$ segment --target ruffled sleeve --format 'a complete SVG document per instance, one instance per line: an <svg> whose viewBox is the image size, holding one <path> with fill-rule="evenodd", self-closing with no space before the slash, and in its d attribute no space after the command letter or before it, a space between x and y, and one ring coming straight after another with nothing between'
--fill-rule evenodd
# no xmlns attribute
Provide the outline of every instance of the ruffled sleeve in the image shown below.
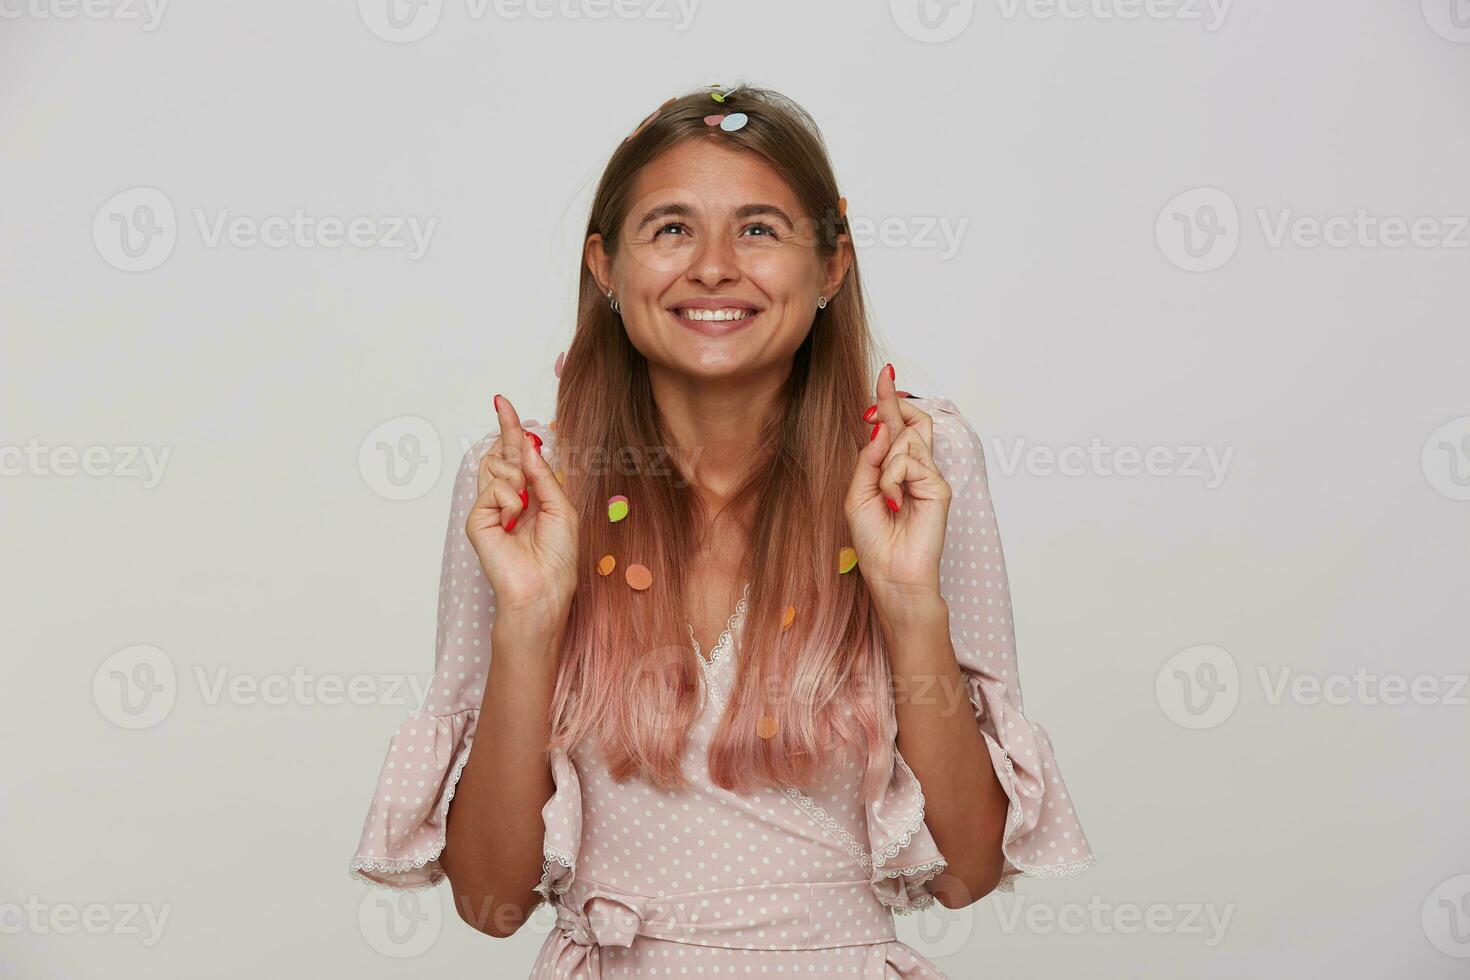
<svg viewBox="0 0 1470 980"><path fill-rule="evenodd" d="M495 617L495 598L463 529L476 496L479 461L497 436L493 433L469 448L460 463L455 480L441 568L434 677L421 707L398 727L391 739L355 853L348 866L353 877L384 887L403 889L432 887L445 878L439 859L444 848L448 810L472 746L489 665L491 631ZM536 890L561 891L570 883L571 870L580 838L580 796L575 769L565 755L553 754L551 763L558 790L542 811L547 826L542 879ZM524 426L549 442L547 427L528 421Z"/></svg>
<svg viewBox="0 0 1470 980"><path fill-rule="evenodd" d="M949 609L951 639L965 679L969 704L981 729L990 761L1009 800L1002 848L1005 859L998 891L1013 891L1017 876L1056 877L1084 871L1094 859L1058 765L1051 740L1040 724L1025 717L1021 695L1007 576L980 438L950 399L919 399L917 405L933 417L935 463L953 491L941 567L941 593ZM940 857L923 819L924 803L921 785L895 748L894 774L887 796L869 807L869 827L873 842L874 886L882 900L900 912L927 905L933 898L926 884L937 872L930 863Z"/></svg>

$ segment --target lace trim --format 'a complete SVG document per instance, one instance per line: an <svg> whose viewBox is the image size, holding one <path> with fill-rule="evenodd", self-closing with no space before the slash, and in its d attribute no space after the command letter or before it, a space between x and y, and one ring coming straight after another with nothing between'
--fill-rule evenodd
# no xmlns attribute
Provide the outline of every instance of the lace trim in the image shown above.
<svg viewBox="0 0 1470 980"><path fill-rule="evenodd" d="M871 858L873 867L880 867L885 863L911 844L913 835L921 829L924 822L926 801L922 791L922 787L916 776L895 748L895 761L910 778L918 802L917 811L898 838L882 849L873 853Z"/></svg>
<svg viewBox="0 0 1470 980"><path fill-rule="evenodd" d="M1060 865L1029 865L1014 860L1006 853L1005 860L1013 870L1003 873L995 891L1013 893L1015 879L1022 876L1047 879L1064 877L1080 873L1091 868L1095 859L1093 855ZM1003 854L1013 842L1024 819L1022 808L1015 800L1010 800L1008 814L1008 826L1002 845ZM1008 797L1018 782L1010 756L1003 746L985 733L986 740L995 743L1002 753L1002 761L1007 779L1006 787Z"/></svg>
<svg viewBox="0 0 1470 980"><path fill-rule="evenodd" d="M750 583L748 582L743 586L742 593L734 610L727 619L726 626L720 634L708 660L704 658L694 632L692 624L686 624L694 651L700 662L708 668L712 668L720 662L728 651L733 632L743 621L748 605Z"/></svg>
<svg viewBox="0 0 1470 980"><path fill-rule="evenodd" d="M889 900L874 888L881 905L900 915L906 915L929 908L935 903L937 897L924 886L948 865L943 857L927 863L881 874L885 878L893 878L913 874L921 874L922 876L903 884L903 895L907 900L907 904L899 904L899 900Z"/></svg>
<svg viewBox="0 0 1470 980"><path fill-rule="evenodd" d="M411 884L389 883L367 876L355 867L350 867L350 876L356 880L378 889L398 891L419 891L431 889L436 887L447 877L441 872L432 872L429 879L422 882Z"/></svg>
<svg viewBox="0 0 1470 980"><path fill-rule="evenodd" d="M739 629L743 624L748 606L750 584L747 582L742 591L742 596L727 621L726 627L722 632L709 661L700 654L699 645L694 637L692 624L689 628L690 638L698 662L701 666L707 694L722 713L727 705L718 682L715 678L715 668L723 659L729 648L734 631Z"/></svg>
<svg viewBox="0 0 1470 980"><path fill-rule="evenodd" d="M353 878L382 886L404 890L418 890L436 885L445 878L443 871L436 867L429 869L429 878L426 882L412 885L375 882L361 872L370 871L391 874L402 874L423 868L440 857L446 845L447 811L457 789L457 784L468 761L473 738L471 727L478 718L478 709L468 709L474 713L467 721L465 733L461 737L464 743L454 764L447 777L444 793L437 812L440 839L426 851L409 858L396 859L355 856L349 864L349 872Z"/></svg>
<svg viewBox="0 0 1470 980"><path fill-rule="evenodd" d="M828 814L824 808L818 807L812 799L795 787L787 786L782 790L794 803L819 825L823 832L837 840L859 863L865 873L871 875L873 871L873 861L861 843L841 826L840 822Z"/></svg>
<svg viewBox="0 0 1470 980"><path fill-rule="evenodd" d="M575 861L571 856L559 853L548 847L543 847L543 861L542 872L540 880L533 890L540 894L546 902L553 902L555 895L563 894L571 884L570 879L562 883L560 888L555 888L551 880L551 870L553 863L559 866L570 870L574 867Z"/></svg>

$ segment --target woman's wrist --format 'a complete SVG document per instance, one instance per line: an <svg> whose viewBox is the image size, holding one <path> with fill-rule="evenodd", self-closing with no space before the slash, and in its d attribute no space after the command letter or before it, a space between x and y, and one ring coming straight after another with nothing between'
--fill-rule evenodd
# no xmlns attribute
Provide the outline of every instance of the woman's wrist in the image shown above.
<svg viewBox="0 0 1470 980"><path fill-rule="evenodd" d="M491 639L492 651L495 656L522 651L533 653L549 651L553 654L558 650L568 621L569 607L556 602L497 609Z"/></svg>

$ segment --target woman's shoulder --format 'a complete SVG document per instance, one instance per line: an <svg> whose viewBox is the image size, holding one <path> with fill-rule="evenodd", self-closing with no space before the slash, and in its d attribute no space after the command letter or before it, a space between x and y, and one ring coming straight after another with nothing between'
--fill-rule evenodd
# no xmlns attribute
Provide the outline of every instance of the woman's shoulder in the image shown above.
<svg viewBox="0 0 1470 980"><path fill-rule="evenodd" d="M987 481L985 454L981 437L975 427L952 400L941 394L906 398L907 402L930 415L933 423L933 459L936 467L957 495L977 486L984 495Z"/></svg>

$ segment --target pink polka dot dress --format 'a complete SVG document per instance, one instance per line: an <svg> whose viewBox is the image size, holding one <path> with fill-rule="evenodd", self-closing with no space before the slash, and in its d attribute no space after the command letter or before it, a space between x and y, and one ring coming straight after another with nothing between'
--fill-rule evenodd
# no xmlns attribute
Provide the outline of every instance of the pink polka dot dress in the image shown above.
<svg viewBox="0 0 1470 980"><path fill-rule="evenodd" d="M616 784L588 746L551 754L555 793L544 807L543 871L536 889L556 910L556 925L547 936L530 976L544 980L671 976L755 976L885 978L945 978L946 973L895 937L893 916L925 908L935 900L927 885L947 865L925 823L923 789L898 752L887 791L878 802L863 802L860 761L851 749L834 756L818 781L808 786L770 787L744 797L713 785L704 756L729 695L749 591L748 584L715 649L705 657L689 634L703 671L703 703L683 760L691 785L668 793L638 778ZM1054 877L1085 870L1093 860L1046 732L1023 713L1005 568L979 437L950 400L938 397L912 400L934 418L935 460L953 491L941 569L954 646L990 759L1009 799L1001 890L1012 891L1017 876ZM439 884L447 812L473 743L488 663L495 600L462 528L475 495L477 462L495 439L493 433L467 451L457 477L442 567L435 683L423 706L394 734L350 869L355 878L402 890ZM548 458L554 460L553 430L527 421L542 438Z"/></svg>

